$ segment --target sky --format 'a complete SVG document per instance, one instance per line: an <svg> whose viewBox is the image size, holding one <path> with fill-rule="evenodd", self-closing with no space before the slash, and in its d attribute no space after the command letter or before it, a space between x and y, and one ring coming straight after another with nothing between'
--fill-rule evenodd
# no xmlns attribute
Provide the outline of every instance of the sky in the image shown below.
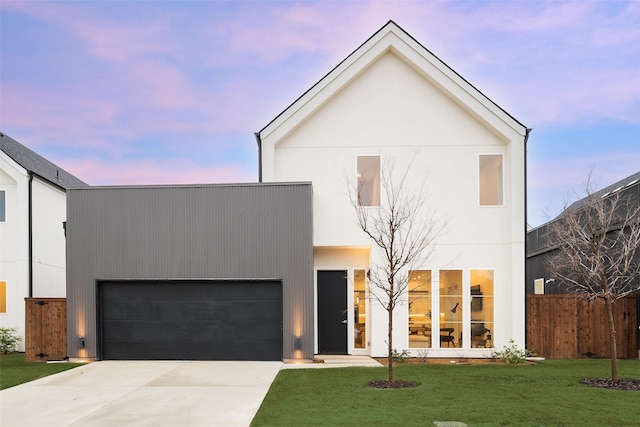
<svg viewBox="0 0 640 427"><path fill-rule="evenodd" d="M91 185L257 182L257 148L254 135L388 21L392 19L417 40L532 131L528 145L528 223L536 227L560 212L564 204L576 199L590 171L601 188L640 170L640 1L548 1L151 1L20 1L0 0L0 130Z"/></svg>

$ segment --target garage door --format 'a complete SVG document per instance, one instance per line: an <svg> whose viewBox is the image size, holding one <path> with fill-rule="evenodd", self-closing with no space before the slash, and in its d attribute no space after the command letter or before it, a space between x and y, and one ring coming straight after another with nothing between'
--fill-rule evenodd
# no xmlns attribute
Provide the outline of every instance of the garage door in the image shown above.
<svg viewBox="0 0 640 427"><path fill-rule="evenodd" d="M282 360L282 294L281 283L276 281L110 281L98 283L98 328L101 358L107 360Z"/></svg>

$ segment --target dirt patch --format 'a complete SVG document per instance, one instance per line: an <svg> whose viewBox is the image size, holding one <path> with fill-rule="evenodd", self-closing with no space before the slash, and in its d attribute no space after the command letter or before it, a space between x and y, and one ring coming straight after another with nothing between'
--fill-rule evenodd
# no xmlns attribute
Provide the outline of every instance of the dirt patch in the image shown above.
<svg viewBox="0 0 640 427"><path fill-rule="evenodd" d="M640 379L619 379L618 381L614 381L608 378L588 378L581 380L581 383L592 387L614 389L619 390L636 391L640 391Z"/></svg>

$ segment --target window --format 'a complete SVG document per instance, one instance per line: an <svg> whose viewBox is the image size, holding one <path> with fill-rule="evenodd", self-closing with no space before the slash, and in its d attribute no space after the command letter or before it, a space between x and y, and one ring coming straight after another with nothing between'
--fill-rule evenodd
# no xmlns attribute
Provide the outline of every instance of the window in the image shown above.
<svg viewBox="0 0 640 427"><path fill-rule="evenodd" d="M6 191L4 190L0 190L0 222L6 222Z"/></svg>
<svg viewBox="0 0 640 427"><path fill-rule="evenodd" d="M366 348L367 339L366 332L366 289L365 270L355 270L354 273L354 349L362 349Z"/></svg>
<svg viewBox="0 0 640 427"><path fill-rule="evenodd" d="M480 347L489 348L493 346L492 341L492 334L494 322L494 305L493 301L494 291L494 270L470 270L471 322L471 347Z"/></svg>
<svg viewBox="0 0 640 427"><path fill-rule="evenodd" d="M481 206L499 206L503 205L503 154L492 154L490 155L479 155L479 200Z"/></svg>
<svg viewBox="0 0 640 427"><path fill-rule="evenodd" d="M462 343L462 333L463 305L462 296L462 270L440 270L440 348L461 347Z"/></svg>
<svg viewBox="0 0 640 427"><path fill-rule="evenodd" d="M380 206L380 156L357 156L357 182L358 202L360 206Z"/></svg>
<svg viewBox="0 0 640 427"><path fill-rule="evenodd" d="M432 306L431 301L432 283L431 270L418 270L409 272L408 290L409 312L409 348L432 348Z"/></svg>
<svg viewBox="0 0 640 427"><path fill-rule="evenodd" d="M0 313L5 313L7 312L6 307L7 306L6 301L6 282L4 281L0 281Z"/></svg>

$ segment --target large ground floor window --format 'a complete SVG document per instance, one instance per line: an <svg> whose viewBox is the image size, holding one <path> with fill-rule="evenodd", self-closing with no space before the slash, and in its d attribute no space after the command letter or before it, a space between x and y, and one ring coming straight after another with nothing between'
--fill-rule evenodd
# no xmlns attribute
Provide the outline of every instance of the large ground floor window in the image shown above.
<svg viewBox="0 0 640 427"><path fill-rule="evenodd" d="M439 337L440 347L461 347L462 327L463 322L462 279L462 270L440 270L439 275L440 281L439 316L440 320Z"/></svg>
<svg viewBox="0 0 640 427"><path fill-rule="evenodd" d="M471 341L470 343L471 347L493 347L492 333L494 322L494 270L470 270L470 303Z"/></svg>
<svg viewBox="0 0 640 427"><path fill-rule="evenodd" d="M409 348L431 348L432 326L431 270L418 270L409 272L408 290L409 294Z"/></svg>
<svg viewBox="0 0 640 427"><path fill-rule="evenodd" d="M355 270L354 273L354 349L363 349L367 347L366 325L367 311L366 313L367 303L365 270Z"/></svg>
<svg viewBox="0 0 640 427"><path fill-rule="evenodd" d="M476 348L480 347L489 348L493 346L492 335L494 324L494 270L469 270L467 277L460 269L438 270L435 279L431 270L415 270L409 272L408 289L409 316L408 320L409 348Z"/></svg>

